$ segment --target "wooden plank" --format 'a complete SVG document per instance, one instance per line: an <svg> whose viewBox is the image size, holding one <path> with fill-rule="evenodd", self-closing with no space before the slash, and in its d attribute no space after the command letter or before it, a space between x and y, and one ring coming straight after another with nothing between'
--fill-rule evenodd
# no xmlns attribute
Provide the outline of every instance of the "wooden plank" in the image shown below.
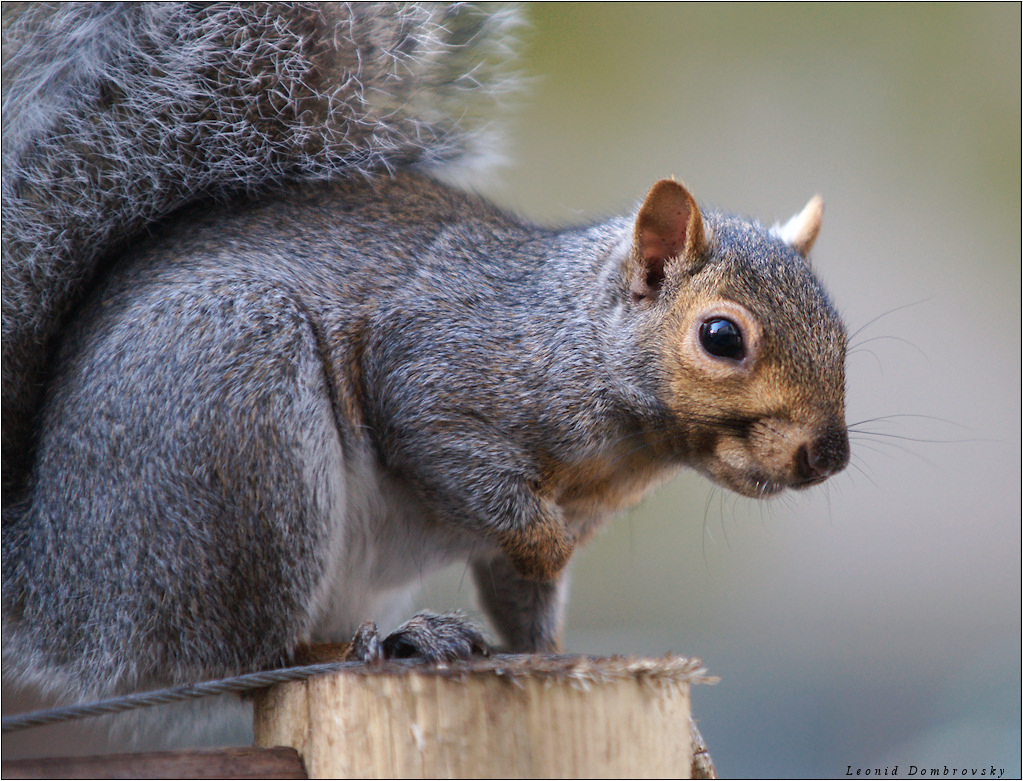
<svg viewBox="0 0 1023 781"><path fill-rule="evenodd" d="M6 760L2 762L3 779L102 778L127 779L147 778L160 779L210 779L214 778L235 779L263 779L268 778L301 779L309 778L296 749L285 747L240 747L224 749L133 753L93 756Z"/></svg>
<svg viewBox="0 0 1023 781"><path fill-rule="evenodd" d="M604 778L691 777L692 758L689 684L708 680L699 662L672 656L654 660L579 657L509 656L463 664L414 668L383 665L276 686L256 696L255 733L257 745L291 745L298 749L311 778Z"/></svg>

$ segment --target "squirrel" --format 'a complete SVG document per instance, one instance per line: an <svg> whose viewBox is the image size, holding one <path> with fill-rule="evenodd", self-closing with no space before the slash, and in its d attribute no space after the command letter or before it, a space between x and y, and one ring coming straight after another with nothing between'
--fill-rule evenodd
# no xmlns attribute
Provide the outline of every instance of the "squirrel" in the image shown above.
<svg viewBox="0 0 1023 781"><path fill-rule="evenodd" d="M685 466L742 495L759 498L819 484L845 467L850 457L844 410L845 327L807 260L822 222L818 197L788 222L774 227L700 207L685 185L669 177L655 183L632 214L568 229L542 228L492 206L461 183L492 154L485 107L502 93L519 22L514 11L431 4L156 4L67 4L5 11L3 144L3 656L5 677L87 696L275 667L315 643L346 642L366 619L397 618L423 575L456 560L470 563L482 607L508 650L545 652L559 650L570 558L606 520ZM427 614L391 637L387 651L464 655L482 643L472 626Z"/></svg>

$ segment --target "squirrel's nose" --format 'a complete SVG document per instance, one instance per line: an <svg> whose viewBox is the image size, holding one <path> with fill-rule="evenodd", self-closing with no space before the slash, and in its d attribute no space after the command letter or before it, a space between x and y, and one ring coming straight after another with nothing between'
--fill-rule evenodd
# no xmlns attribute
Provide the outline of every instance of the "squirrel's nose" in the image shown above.
<svg viewBox="0 0 1023 781"><path fill-rule="evenodd" d="M832 426L816 439L810 442L801 444L798 448L795 457L795 472L801 480L809 482L819 482L845 468L849 460L849 444L847 431L844 426Z"/></svg>

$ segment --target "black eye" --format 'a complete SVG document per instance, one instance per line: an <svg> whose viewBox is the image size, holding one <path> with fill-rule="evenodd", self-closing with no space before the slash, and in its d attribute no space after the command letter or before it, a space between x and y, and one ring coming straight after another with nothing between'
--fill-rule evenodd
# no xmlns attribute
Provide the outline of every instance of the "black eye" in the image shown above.
<svg viewBox="0 0 1023 781"><path fill-rule="evenodd" d="M735 323L730 320L722 318L714 318L702 323L699 332L700 343L711 356L736 360L742 360L745 355L745 349L741 330Z"/></svg>

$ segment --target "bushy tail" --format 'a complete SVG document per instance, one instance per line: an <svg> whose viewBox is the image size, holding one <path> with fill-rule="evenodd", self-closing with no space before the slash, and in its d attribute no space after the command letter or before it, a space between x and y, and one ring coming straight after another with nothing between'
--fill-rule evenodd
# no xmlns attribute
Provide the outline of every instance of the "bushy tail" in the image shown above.
<svg viewBox="0 0 1023 781"><path fill-rule="evenodd" d="M33 425L57 331L96 276L101 261L154 221L195 198L240 189L254 190L292 179L327 179L411 166L433 169L474 166L487 152L486 105L503 90L515 14L463 5L398 4L60 4L31 7L18 3L4 9L2 239L3 250L2 371L4 504L15 499L30 469Z"/></svg>

